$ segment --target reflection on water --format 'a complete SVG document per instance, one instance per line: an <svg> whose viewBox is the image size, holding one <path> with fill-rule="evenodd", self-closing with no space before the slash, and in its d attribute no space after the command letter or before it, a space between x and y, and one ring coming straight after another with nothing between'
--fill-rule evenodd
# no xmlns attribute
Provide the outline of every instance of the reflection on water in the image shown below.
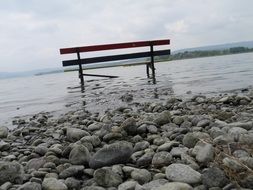
<svg viewBox="0 0 253 190"><path fill-rule="evenodd" d="M156 99L165 99L170 95L185 95L186 91L190 91L194 94L201 93L214 93L241 88L245 88L252 85L253 67L253 53L193 59L175 61L160 63L156 63L156 74L157 84L153 85L151 79L146 79L145 65L130 67L123 67L107 68L87 71L87 73L95 74L116 75L121 76L114 79L85 77L85 91L82 95L78 87L79 81L76 72L62 73L40 76L36 76L21 78L17 78L0 80L0 123L1 125L15 116L29 115L43 111L56 111L60 113L62 110L73 109L73 107L82 105L87 109L95 111L101 111L121 105L124 105L120 98L123 94L128 93L133 94L133 102L141 102L149 100L156 101Z"/></svg>

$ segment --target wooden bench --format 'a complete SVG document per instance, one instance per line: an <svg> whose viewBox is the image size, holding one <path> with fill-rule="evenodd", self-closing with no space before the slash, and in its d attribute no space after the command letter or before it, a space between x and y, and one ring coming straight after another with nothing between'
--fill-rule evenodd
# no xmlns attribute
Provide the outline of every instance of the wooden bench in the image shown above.
<svg viewBox="0 0 253 190"><path fill-rule="evenodd" d="M128 60L140 58L145 58L150 57L150 61L143 63L146 64L146 69L147 77L150 78L149 68L152 72L153 83L156 83L155 75L154 58L155 56L170 55L170 49L154 51L154 46L169 45L171 40L165 39L163 40L143 41L123 43L109 44L99 45L85 46L81 47L61 48L60 50L60 54L70 54L77 53L77 59L73 60L67 60L63 61L63 67L70 66L79 66L79 77L81 82L81 86L84 86L84 76L108 77L112 78L117 76L99 75L89 74L83 73L82 64L89 64L103 62L108 62L124 60ZM141 52L130 53L114 55L103 56L97 57L81 58L80 53L97 51L114 50L118 49L135 48L145 47L149 46L149 51Z"/></svg>

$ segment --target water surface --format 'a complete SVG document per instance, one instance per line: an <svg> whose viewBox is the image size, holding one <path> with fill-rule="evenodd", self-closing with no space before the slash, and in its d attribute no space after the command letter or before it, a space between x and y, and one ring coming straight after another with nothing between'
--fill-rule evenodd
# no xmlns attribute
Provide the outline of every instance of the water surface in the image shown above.
<svg viewBox="0 0 253 190"><path fill-rule="evenodd" d="M13 117L18 116L22 116L34 114L39 112L52 111L59 113L82 106L86 109L93 111L104 111L109 108L113 108L125 103L119 98L126 93L133 94L133 103L146 101L150 100L154 101L167 98L172 95L186 96L186 92L190 91L194 94L202 93L205 94L213 94L238 89L247 88L252 85L253 71L253 53L240 54L223 56L182 60L159 63L155 63L156 71L157 84L153 85L151 80L147 79L144 65L125 67L106 68L84 71L88 73L117 75L121 78L109 79L85 77L85 92L81 93L80 88L75 88L79 83L77 72L59 73L55 74L17 78L6 79L0 80L0 125L9 125Z"/></svg>

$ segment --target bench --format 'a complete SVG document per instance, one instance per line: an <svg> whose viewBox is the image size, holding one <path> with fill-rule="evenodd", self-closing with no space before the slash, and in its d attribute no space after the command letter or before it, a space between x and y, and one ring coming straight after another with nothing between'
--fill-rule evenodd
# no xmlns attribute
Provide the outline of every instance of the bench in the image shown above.
<svg viewBox="0 0 253 190"><path fill-rule="evenodd" d="M83 73L82 64L89 64L103 62L108 62L124 60L130 60L140 58L150 58L150 61L143 63L146 64L146 69L147 77L150 78L150 68L152 72L153 83L156 83L155 73L154 60L154 56L170 55L170 49L154 51L154 46L169 45L171 40L165 39L163 40L143 41L123 43L109 44L99 45L85 46L81 47L61 48L60 50L60 54L73 54L73 53L77 54L77 59L71 60L66 60L62 62L63 67L72 66L79 66L79 75L81 86L84 86L84 76L108 77L113 78L117 76L99 75L89 74ZM81 58L80 53L99 51L112 50L132 48L139 48L141 47L149 47L149 51L142 52L138 52L122 54L103 56L97 57Z"/></svg>

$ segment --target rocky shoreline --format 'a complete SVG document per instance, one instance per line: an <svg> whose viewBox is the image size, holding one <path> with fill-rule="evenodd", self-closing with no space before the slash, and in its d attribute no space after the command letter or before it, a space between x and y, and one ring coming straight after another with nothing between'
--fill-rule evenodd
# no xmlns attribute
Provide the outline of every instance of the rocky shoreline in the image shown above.
<svg viewBox="0 0 253 190"><path fill-rule="evenodd" d="M253 91L247 91L241 95L233 94L229 95L225 94L213 97L195 96L187 100L169 96L165 101L140 103L133 106L120 107L114 110L108 111L104 114L92 113L82 109L71 111L57 118L51 117L50 113L37 114L28 119L18 119L13 122L18 126L12 130L0 126L0 190L66 190L70 189L83 190L168 190L208 190L253 189Z"/></svg>

